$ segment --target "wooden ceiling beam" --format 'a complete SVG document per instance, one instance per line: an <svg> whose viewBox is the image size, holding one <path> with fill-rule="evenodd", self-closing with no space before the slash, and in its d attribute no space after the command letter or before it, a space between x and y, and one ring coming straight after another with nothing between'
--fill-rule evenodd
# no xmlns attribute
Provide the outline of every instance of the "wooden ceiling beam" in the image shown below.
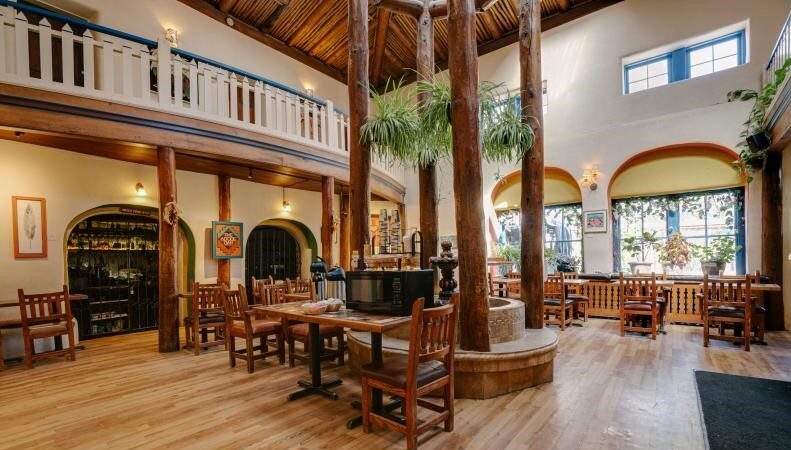
<svg viewBox="0 0 791 450"><path fill-rule="evenodd" d="M374 51L372 69L372 78L374 81L379 79L381 75L383 59L384 56L387 39L388 30L390 22L391 10L384 8L379 8L377 11L378 19L374 47Z"/></svg>
<svg viewBox="0 0 791 450"><path fill-rule="evenodd" d="M218 5L218 9L224 13L229 13L238 2L238 0L219 0Z"/></svg>
<svg viewBox="0 0 791 450"><path fill-rule="evenodd" d="M279 2L275 9L265 20L261 27L261 31L266 32L272 27L274 23L282 14L290 2L290 0L283 0Z"/></svg>
<svg viewBox="0 0 791 450"><path fill-rule="evenodd" d="M429 3L429 12L433 18L439 18L447 16L448 7L447 0L434 0ZM475 11L479 13L487 10L499 0L475 0Z"/></svg>
<svg viewBox="0 0 791 450"><path fill-rule="evenodd" d="M342 83L346 83L346 74L340 70L326 64L319 59L312 56L294 47L289 46L288 44L267 33L237 19L235 19L231 28L252 38L298 61ZM228 15L212 5L202 0L178 0L182 3L224 24Z"/></svg>
<svg viewBox="0 0 791 450"><path fill-rule="evenodd" d="M409 15L416 18L419 17L423 10L424 6L423 2L420 0L373 0L373 5L378 7L387 9L393 12L403 14Z"/></svg>

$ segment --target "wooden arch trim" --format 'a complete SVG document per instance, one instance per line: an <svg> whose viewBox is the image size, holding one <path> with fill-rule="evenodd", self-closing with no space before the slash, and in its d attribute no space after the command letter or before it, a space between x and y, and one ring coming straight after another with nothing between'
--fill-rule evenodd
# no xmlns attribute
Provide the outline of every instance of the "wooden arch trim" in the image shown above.
<svg viewBox="0 0 791 450"><path fill-rule="evenodd" d="M616 179L628 169L637 165L648 157L656 155L660 153L673 152L689 148L698 149L709 149L722 155L726 155L734 161L738 160L739 156L736 152L729 148L718 144L711 143L691 142L693 143L674 144L655 148L643 151L630 157L619 166L613 173L609 181L607 191L607 199L611 198L611 189ZM744 186L748 181L744 179Z"/></svg>

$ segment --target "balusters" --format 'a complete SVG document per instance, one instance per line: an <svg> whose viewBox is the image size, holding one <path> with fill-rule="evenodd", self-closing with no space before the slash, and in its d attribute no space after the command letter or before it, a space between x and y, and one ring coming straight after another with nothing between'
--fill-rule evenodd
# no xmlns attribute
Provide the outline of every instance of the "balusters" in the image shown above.
<svg viewBox="0 0 791 450"><path fill-rule="evenodd" d="M158 99L160 107L168 108L171 106L170 89L171 85L170 83L171 79L170 56L171 54L169 42L161 38L158 40L157 55L157 75Z"/></svg>
<svg viewBox="0 0 791 450"><path fill-rule="evenodd" d="M250 92L249 88L250 86L247 77L244 77L242 81L242 118L243 122L247 125L251 123L250 118Z"/></svg>
<svg viewBox="0 0 791 450"><path fill-rule="evenodd" d="M6 74L6 55L5 32L5 21L6 11L11 10L0 6L0 75Z"/></svg>
<svg viewBox="0 0 791 450"><path fill-rule="evenodd" d="M94 59L94 49L95 41L90 31L86 30L83 34L82 40L83 48L83 81L85 89L94 90L95 88L95 79L94 74L95 70Z"/></svg>
<svg viewBox="0 0 791 450"><path fill-rule="evenodd" d="M101 65L100 82L100 89L111 95L114 94L114 72L113 68L114 47L112 41L102 40L102 49L101 56L102 60Z"/></svg>
<svg viewBox="0 0 791 450"><path fill-rule="evenodd" d="M318 126L319 118L318 109L316 103L310 102L311 106L312 118L311 122L312 126L312 140L314 143L318 143L319 135L318 136L319 131Z"/></svg>
<svg viewBox="0 0 791 450"><path fill-rule="evenodd" d="M238 120L238 81L237 74L233 73L229 73L229 98L230 102L229 109L229 117L233 120Z"/></svg>
<svg viewBox="0 0 791 450"><path fill-rule="evenodd" d="M285 94L285 106L286 128L285 132L288 134L295 134L296 122L295 106L293 103L293 95L289 94Z"/></svg>
<svg viewBox="0 0 791 450"><path fill-rule="evenodd" d="M52 30L50 25L46 18L42 18L38 24L39 38L40 75L43 82L53 82L52 57Z"/></svg>
<svg viewBox="0 0 791 450"><path fill-rule="evenodd" d="M143 103L147 104L151 103L151 77L150 73L151 67L151 54L147 47L141 47L139 51L140 57L140 65L139 69L140 83L141 87L140 98Z"/></svg>
<svg viewBox="0 0 791 450"><path fill-rule="evenodd" d="M274 120L273 106L274 102L274 98L273 94L272 89L269 85L265 85L263 89L264 89L264 108L265 114L264 123L266 127L271 128L275 128L276 124Z"/></svg>
<svg viewBox="0 0 791 450"><path fill-rule="evenodd" d="M65 88L74 88L74 36L72 31L68 24L66 24L61 28L62 64L62 82ZM0 36L0 47L2 47L2 36ZM0 54L0 65L2 65L2 57ZM4 35L4 33L0 33L0 35Z"/></svg>
<svg viewBox="0 0 791 450"><path fill-rule="evenodd" d="M262 118L264 108L262 104L261 98L262 92L261 82L257 79L254 84L254 108L255 124L259 127L263 126L263 116Z"/></svg>
<svg viewBox="0 0 791 450"><path fill-rule="evenodd" d="M192 112L197 113L199 108L198 100L200 95L198 90L197 69L197 62L193 59L189 64L189 84L188 84L190 108Z"/></svg>
<svg viewBox="0 0 791 450"><path fill-rule="evenodd" d="M217 109L217 114L223 118L228 118L228 91L226 87L226 80L227 76L225 71L218 70L216 73L216 77Z"/></svg>
<svg viewBox="0 0 791 450"><path fill-rule="evenodd" d="M30 72L28 48L28 22L26 17L19 11L16 16L15 31L15 51L16 73L17 77L24 78L30 78Z"/></svg>
<svg viewBox="0 0 791 450"><path fill-rule="evenodd" d="M180 110L183 106L183 68L181 56L173 55L173 95L174 107Z"/></svg>
<svg viewBox="0 0 791 450"><path fill-rule="evenodd" d="M122 92L124 97L131 99L133 95L132 62L132 48L126 45L122 45L121 49L122 61L122 69L121 73L122 81Z"/></svg>
<svg viewBox="0 0 791 450"><path fill-rule="evenodd" d="M301 109L302 121L301 128L301 132L300 136L306 139L310 139L310 114L309 109L310 105L309 101L305 100L302 102Z"/></svg>

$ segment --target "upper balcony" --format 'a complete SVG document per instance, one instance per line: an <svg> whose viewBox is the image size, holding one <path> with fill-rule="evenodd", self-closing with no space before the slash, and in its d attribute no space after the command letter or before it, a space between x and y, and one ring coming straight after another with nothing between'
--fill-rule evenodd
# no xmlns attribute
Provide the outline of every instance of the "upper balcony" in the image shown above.
<svg viewBox="0 0 791 450"><path fill-rule="evenodd" d="M343 184L348 183L349 115L335 107L332 101L309 96L282 84L172 46L163 38L152 40L24 4L0 0L0 110L0 126L74 136L82 136L152 145L171 145L186 152L241 164L255 162L316 175L333 175ZM399 202L404 194L404 170L372 155L372 192ZM34 122L8 108L24 107L46 118ZM68 122L55 116L45 117L47 113L69 114ZM155 129L148 132L127 127L142 125ZM108 127L98 127L90 120L102 120ZM169 132L183 135L167 137Z"/></svg>
<svg viewBox="0 0 791 450"><path fill-rule="evenodd" d="M787 76L778 89L774 99L767 112L767 128L770 132L773 150L781 150L791 142L791 87L790 76ZM775 83L775 71L782 67L791 56L791 14L789 14L781 30L777 41L765 69L763 76L763 84Z"/></svg>

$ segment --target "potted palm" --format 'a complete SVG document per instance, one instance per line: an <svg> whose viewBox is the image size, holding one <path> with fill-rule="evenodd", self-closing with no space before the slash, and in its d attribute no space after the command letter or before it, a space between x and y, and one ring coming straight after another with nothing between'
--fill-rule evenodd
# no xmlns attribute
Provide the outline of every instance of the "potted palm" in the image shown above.
<svg viewBox="0 0 791 450"><path fill-rule="evenodd" d="M651 250L656 251L659 249L658 240L656 236L656 232L643 232L642 234L634 236L630 236L622 239L621 244L622 250L631 256L635 260L628 263L630 267L630 272L635 275L642 273L649 273L653 264L651 261L647 261L646 258Z"/></svg>
<svg viewBox="0 0 791 450"><path fill-rule="evenodd" d="M718 276L722 274L727 264L732 263L735 259L736 254L742 247L735 244L734 239L725 237L718 237L712 239L709 246L701 245L692 245L692 253L701 263L701 268L704 274L712 276Z"/></svg>
<svg viewBox="0 0 791 450"><path fill-rule="evenodd" d="M665 244L660 249L659 256L659 260L663 267L665 273L668 274L674 271L682 271L688 262L690 255L690 251L689 246L686 241L680 233L676 232L669 236Z"/></svg>

